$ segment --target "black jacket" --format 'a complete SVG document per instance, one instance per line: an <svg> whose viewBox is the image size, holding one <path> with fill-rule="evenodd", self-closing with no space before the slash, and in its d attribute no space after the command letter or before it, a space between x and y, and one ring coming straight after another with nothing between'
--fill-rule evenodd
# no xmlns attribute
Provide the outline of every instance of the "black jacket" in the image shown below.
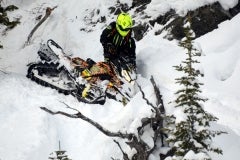
<svg viewBox="0 0 240 160"><path fill-rule="evenodd" d="M100 42L102 43L104 50L104 58L107 59L108 59L115 64L118 65L116 61L120 61L120 64L126 63L131 65L135 70L136 66L136 55L135 50L136 48L135 41L131 36L131 31L129 32L127 36L123 37L119 34L116 28L116 22L112 22L109 26L104 29L102 33L100 38ZM116 51L116 53L115 54L109 53L108 47L107 46L109 43L113 45L115 47Z"/></svg>

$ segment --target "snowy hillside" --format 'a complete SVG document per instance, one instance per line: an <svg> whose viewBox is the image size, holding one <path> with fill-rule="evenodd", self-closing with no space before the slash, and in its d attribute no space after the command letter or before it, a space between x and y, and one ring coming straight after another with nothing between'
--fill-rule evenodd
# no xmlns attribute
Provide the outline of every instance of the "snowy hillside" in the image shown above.
<svg viewBox="0 0 240 160"><path fill-rule="evenodd" d="M122 154L113 139L106 136L87 123L79 119L71 119L61 116L52 116L38 108L42 106L55 110L60 110L71 112L63 103L77 109L90 118L97 121L109 130L134 132L142 117L150 115L151 109L142 98L141 93L137 93L131 101L125 107L120 103L108 99L104 105L91 105L79 102L72 96L65 96L52 89L41 86L26 77L28 63L38 61L37 51L40 44L45 42L49 39L53 39L61 45L66 53L85 59L89 57L97 61L103 61L103 50L99 40L102 31L105 26L117 17L109 14L109 7L115 4L116 0L103 0L99 1L89 0L73 0L69 1L57 0L36 0L15 0L9 1L3 0L3 4L7 5L12 3L20 8L16 11L9 13L11 17L20 17L21 24L16 27L5 35L1 35L1 43L5 48L0 50L0 160L41 160L48 159L50 153L58 149L58 143L60 139L62 148L66 150L69 157L74 160L107 160L113 157L120 159ZM206 110L220 119L213 125L213 129L227 131L228 134L214 138L214 144L223 149L223 155L212 154L213 160L238 160L240 156L240 70L240 57L239 53L240 47L240 15L238 14L233 19L221 23L217 29L201 37L196 40L205 55L200 58L201 63L199 67L205 75L201 80L204 84L202 88L202 96L209 98L205 105ZM185 58L183 49L179 47L177 41L168 41L161 35L155 36L155 32L163 27L156 24L145 36L142 40L136 42L136 46L138 74L138 82L142 87L147 97L154 103L154 93L149 79L152 74L159 85L167 112L178 116L177 110L170 103L175 97L174 93L178 90L178 86L175 82L175 78L179 77L179 73L172 67L179 64ZM190 2L186 0L165 0L161 1L153 0L145 10L148 15L155 16L172 8L176 9L178 13L183 14L187 11L209 3L215 0L202 0ZM35 19L40 15L44 15L46 7L53 7L57 6L50 16L39 28L34 34L29 45L24 45L31 30L39 22ZM234 6L238 0L218 0L226 9ZM102 15L107 16L106 23L90 24L88 20L96 21ZM144 21L141 15L133 15L135 22ZM93 10L100 9L99 15L91 16ZM132 4L130 0L119 0L123 3ZM151 155L151 160L157 160L158 155ZM131 148L124 147L125 151L131 153ZM134 10L129 13L134 14Z"/></svg>

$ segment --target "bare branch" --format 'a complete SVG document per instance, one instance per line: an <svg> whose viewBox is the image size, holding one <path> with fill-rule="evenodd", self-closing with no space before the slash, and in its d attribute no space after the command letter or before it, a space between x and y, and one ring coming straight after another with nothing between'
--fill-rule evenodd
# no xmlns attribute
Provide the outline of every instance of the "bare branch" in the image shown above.
<svg viewBox="0 0 240 160"><path fill-rule="evenodd" d="M59 111L54 112L54 111L47 109L49 108L44 107L40 107L41 109L53 115L57 115L58 114L63 115L70 118L80 118L77 112L77 114L70 114L65 112Z"/></svg>
<svg viewBox="0 0 240 160"><path fill-rule="evenodd" d="M160 90L157 86L153 77L152 75L150 80L153 86L154 90L157 100L158 111L156 113L155 118L156 122L154 123L158 123L157 126L158 126L155 131L154 133L154 137L153 138L154 144L155 144L159 136L160 135L162 143L162 145L164 145L163 143L164 137L168 137L167 136L164 132L163 130L164 126L163 123L165 115L165 108L163 103L162 96L160 92ZM151 149L154 150L156 146L155 146Z"/></svg>
<svg viewBox="0 0 240 160"><path fill-rule="evenodd" d="M164 104L163 103L162 96L159 89L156 84L154 80L153 76L151 76L150 80L153 86L154 90L157 100L157 106L161 105L160 106L160 110L163 115L165 112Z"/></svg>
<svg viewBox="0 0 240 160"><path fill-rule="evenodd" d="M154 145L151 149L146 152L148 156L147 157L155 150L157 146L156 144L158 139L161 138L162 144L163 146L163 142L164 136L166 136L163 132L163 124L164 118L163 118L165 114L165 109L163 103L162 96L160 93L160 91L155 82L153 78L153 76L151 76L151 79L150 79L153 86L157 101L155 106L151 103L149 101L145 96L145 95L140 86L138 86L143 96L143 98L147 103L149 105L154 109L155 113L154 117L142 119L142 126L138 127L138 133L141 134L140 132L143 131L144 127L148 125L151 125L152 129L153 129L154 133L153 139Z"/></svg>
<svg viewBox="0 0 240 160"><path fill-rule="evenodd" d="M71 109L77 112L78 112L80 111L76 109L71 107L67 104L65 102L59 101L62 103L67 106L68 109Z"/></svg>
<svg viewBox="0 0 240 160"><path fill-rule="evenodd" d="M25 44L26 45L30 43L31 37L32 37L34 33L39 27L50 15L52 11L56 8L58 7L56 6L52 8L48 7L46 9L45 15L34 28L33 28L28 36L27 41Z"/></svg>
<svg viewBox="0 0 240 160"><path fill-rule="evenodd" d="M115 140L113 141L117 144L121 151L123 155L123 160L130 160L128 156L123 150L121 147L121 145L119 144L120 143Z"/></svg>
<svg viewBox="0 0 240 160"><path fill-rule="evenodd" d="M0 70L0 72L3 72L1 73L7 74L7 72Z"/></svg>
<svg viewBox="0 0 240 160"><path fill-rule="evenodd" d="M146 98L145 94L142 89L140 85L138 85L138 87L141 93L142 93L142 97L146 102L147 104L151 106L155 111L156 109L156 107Z"/></svg>
<svg viewBox="0 0 240 160"><path fill-rule="evenodd" d="M74 110L78 112L75 114L70 114L65 112L59 111L54 112L54 111L47 109L49 108L43 107L39 107L43 110L53 115L57 115L58 114L63 115L70 118L79 118L91 124L99 130L106 135L110 137L118 137L125 138L130 140L135 135L131 134L124 133L118 132L112 132L106 129L98 123L89 118L85 116L80 112L75 109Z"/></svg>

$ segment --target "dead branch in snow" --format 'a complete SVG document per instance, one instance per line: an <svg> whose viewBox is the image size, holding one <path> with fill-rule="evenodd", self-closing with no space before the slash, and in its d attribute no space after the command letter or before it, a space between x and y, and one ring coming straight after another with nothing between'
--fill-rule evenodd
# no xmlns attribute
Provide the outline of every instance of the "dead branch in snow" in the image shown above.
<svg viewBox="0 0 240 160"><path fill-rule="evenodd" d="M123 150L119 142L115 140L113 141L117 144L121 151L123 155L123 160L130 160L128 156ZM113 157L112 159L114 160Z"/></svg>
<svg viewBox="0 0 240 160"><path fill-rule="evenodd" d="M118 142L115 140L113 141L117 144L121 151L123 155L123 160L148 160L150 155L156 150L158 141L161 140L163 145L163 139L164 135L163 130L163 123L165 115L165 111L162 99L158 99L158 98L162 98L159 89L156 85L154 80L151 76L151 80L157 99L157 103L158 104L154 105L145 97L145 95L140 86L139 87L140 90L142 94L144 100L146 100L147 104L151 106L153 108L152 110L153 114L150 118L146 117L142 118L142 125L137 128L138 133L137 134L117 132L113 132L105 128L100 124L96 122L82 114L79 110L73 108L64 103L67 107L67 108L75 111L76 113L72 114L61 111L53 111L45 107L39 107L43 110L53 115L62 115L71 118L77 119L81 119L89 123L95 127L101 132L106 135L110 137L116 137L121 138L126 140L126 144L131 148L136 150L136 152L130 159L130 156L126 153L124 151ZM146 126L150 126L154 133L153 137L152 137L154 145L150 147L143 139L143 135L145 131L149 130L149 128L146 129Z"/></svg>
<svg viewBox="0 0 240 160"><path fill-rule="evenodd" d="M32 37L34 33L39 27L51 14L54 9L58 7L56 6L52 8L48 7L46 9L45 15L37 24L31 31L30 34L29 34L26 42L25 45L28 45L30 43L31 37Z"/></svg>
<svg viewBox="0 0 240 160"><path fill-rule="evenodd" d="M112 132L104 128L103 126L89 118L84 115L79 111L76 112L78 113L73 114L65 113L67 112L57 111L55 112L45 107L39 107L43 110L53 115L57 115L58 114L63 115L67 117L77 119L81 119L89 123L95 127L100 131L106 135L110 137L118 137L122 138L131 139L131 137L134 135L125 133L117 132ZM73 109L69 107L67 107L70 109ZM74 109L75 111L77 110L75 109Z"/></svg>
<svg viewBox="0 0 240 160"><path fill-rule="evenodd" d="M0 70L0 72L3 72L1 73L7 74L7 72Z"/></svg>

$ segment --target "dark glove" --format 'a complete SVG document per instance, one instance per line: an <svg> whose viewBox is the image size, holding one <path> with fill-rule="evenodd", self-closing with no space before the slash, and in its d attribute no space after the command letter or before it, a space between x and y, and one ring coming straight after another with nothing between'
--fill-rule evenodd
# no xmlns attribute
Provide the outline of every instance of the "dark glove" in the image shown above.
<svg viewBox="0 0 240 160"><path fill-rule="evenodd" d="M131 71L136 69L136 63L135 58L127 57L121 57L121 59L122 69L126 70Z"/></svg>
<svg viewBox="0 0 240 160"><path fill-rule="evenodd" d="M135 71L136 73L136 64L135 60L131 61L129 64L129 68L131 71Z"/></svg>

